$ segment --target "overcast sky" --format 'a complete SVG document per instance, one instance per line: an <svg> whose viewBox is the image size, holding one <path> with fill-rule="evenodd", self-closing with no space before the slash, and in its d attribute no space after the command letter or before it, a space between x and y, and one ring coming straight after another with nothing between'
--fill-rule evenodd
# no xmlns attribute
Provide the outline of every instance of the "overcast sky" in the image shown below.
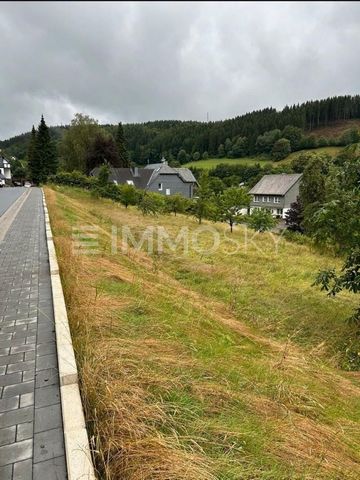
<svg viewBox="0 0 360 480"><path fill-rule="evenodd" d="M209 111L210 120L229 118L252 110L269 106L280 108L287 104L335 95L360 93L360 3L285 3L281 2L245 3L100 2L20 2L12 3L2 2L0 6L0 69L0 91L1 97L0 140L29 130L34 122L37 126L42 112L49 125L69 123L74 113L83 112L93 116L102 122L136 122L160 119L192 119L204 121Z"/></svg>

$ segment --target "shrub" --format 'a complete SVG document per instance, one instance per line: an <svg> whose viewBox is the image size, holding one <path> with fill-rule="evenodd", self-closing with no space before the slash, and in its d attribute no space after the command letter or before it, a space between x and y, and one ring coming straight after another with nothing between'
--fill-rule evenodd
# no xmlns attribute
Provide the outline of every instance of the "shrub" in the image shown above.
<svg viewBox="0 0 360 480"><path fill-rule="evenodd" d="M269 230L275 226L277 222L275 218L271 214L268 210L264 209L257 209L252 212L252 214L248 217L247 222L250 227L256 231L260 232L264 232Z"/></svg>
<svg viewBox="0 0 360 480"><path fill-rule="evenodd" d="M188 200L181 195L180 194L176 194L166 197L165 198L165 211L169 212L170 213L174 213L176 217L177 212L178 213L184 213L186 210L188 206Z"/></svg>
<svg viewBox="0 0 360 480"><path fill-rule="evenodd" d="M48 183L54 183L60 185L75 186L90 189L97 185L97 179L94 177L89 177L85 175L78 171L74 171L72 172L60 172L55 175L48 177Z"/></svg>
<svg viewBox="0 0 360 480"><path fill-rule="evenodd" d="M136 189L133 185L123 184L118 187L120 194L120 201L125 207L126 208L130 205L135 205L138 203L140 196L140 191Z"/></svg>
<svg viewBox="0 0 360 480"><path fill-rule="evenodd" d="M291 145L289 140L284 138L280 138L280 139L276 141L271 151L271 154L273 158L277 161L279 161L287 157L291 152Z"/></svg>
<svg viewBox="0 0 360 480"><path fill-rule="evenodd" d="M141 194L137 207L144 215L156 215L164 211L165 204L164 197L159 194L151 192L146 192L146 191Z"/></svg>

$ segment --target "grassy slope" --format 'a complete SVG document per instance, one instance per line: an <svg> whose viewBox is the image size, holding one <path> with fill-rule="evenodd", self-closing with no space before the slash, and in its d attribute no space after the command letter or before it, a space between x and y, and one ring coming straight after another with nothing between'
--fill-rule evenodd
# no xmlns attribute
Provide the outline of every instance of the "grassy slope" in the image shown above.
<svg viewBox="0 0 360 480"><path fill-rule="evenodd" d="M184 167L193 167L197 168L210 169L216 167L217 164L223 163L233 165L253 165L258 163L262 166L269 163L272 164L273 162L269 159L262 157L246 157L237 159L231 158L210 158L206 160L202 160L189 162L184 165Z"/></svg>
<svg viewBox="0 0 360 480"><path fill-rule="evenodd" d="M310 286L318 268L337 262L332 259L310 251L308 247L281 242L277 255L274 251L272 238L269 234L257 235L245 250L243 229L238 227L232 236L243 246L235 255L224 254L234 246L223 239L225 225L214 226L222 237L219 250L212 255L203 255L192 250L186 255L166 249L162 255L151 255L131 249L125 254L110 255L110 225L128 225L139 234L147 225L162 224L174 236L184 225L192 231L198 227L194 220L182 216L144 217L134 209L125 209L105 200L96 200L84 192L62 188L55 191L47 188L46 193L77 355L81 366L81 376L89 426L95 436L100 453L97 457L103 478L140 480L263 479L355 479L360 477L360 434L356 422L360 420L359 381L357 374L347 374L338 370L339 352L354 334L344 320L356 303L349 294L331 300ZM98 226L100 234L100 255L74 255L71 248L71 227L88 224ZM200 235L201 244L209 242L208 236Z"/></svg>
<svg viewBox="0 0 360 480"><path fill-rule="evenodd" d="M223 163L233 165L253 165L259 163L262 167L266 164L270 164L274 167L287 165L291 163L291 161L302 153L307 152L322 153L326 153L333 156L337 154L343 147L320 147L320 148L308 150L304 150L292 153L287 157L283 160L279 162L274 162L270 159L266 159L265 157L247 157L235 159L231 158L213 158L205 160L193 161L188 163L183 166L188 167L192 167L205 169L209 169L214 168L219 164Z"/></svg>

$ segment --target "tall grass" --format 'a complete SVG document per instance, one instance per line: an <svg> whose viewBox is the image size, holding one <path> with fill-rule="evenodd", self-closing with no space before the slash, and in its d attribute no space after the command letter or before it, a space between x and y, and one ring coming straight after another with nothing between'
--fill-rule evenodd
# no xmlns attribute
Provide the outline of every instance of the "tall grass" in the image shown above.
<svg viewBox="0 0 360 480"><path fill-rule="evenodd" d="M217 252L207 255L191 250L188 255L166 248L162 255L150 255L145 251L129 249L127 253L110 254L110 225L129 225L140 234L149 224L162 223L172 235L185 225L192 229L198 228L196 222L182 216L144 217L132 208L126 210L107 200L95 199L82 191L68 188L48 189L46 194L81 378L82 394L99 477L105 479L133 480L212 479L226 480L253 479L357 479L360 474L360 435L357 426L360 415L358 376L340 371L339 366L343 358L343 344L352 339L353 331L343 320L355 304L349 294L331 301L310 286L315 269L335 261L305 246L283 242L275 254L268 234L256 236L248 248L227 256L230 244L224 240ZM87 224L98 226L99 234L99 255L75 255L72 246L72 227ZM244 231L239 226L233 235L240 241L244 236ZM225 233L225 225L215 225L221 234ZM206 244L206 235L199 239Z"/></svg>

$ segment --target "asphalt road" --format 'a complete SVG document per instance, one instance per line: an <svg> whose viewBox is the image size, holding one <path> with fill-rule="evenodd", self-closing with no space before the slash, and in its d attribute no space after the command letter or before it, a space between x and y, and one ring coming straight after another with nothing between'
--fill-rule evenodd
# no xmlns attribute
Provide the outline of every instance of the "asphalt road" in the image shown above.
<svg viewBox="0 0 360 480"><path fill-rule="evenodd" d="M23 187L6 187L4 188L0 188L0 217L4 214L9 207L16 201L25 190L25 188Z"/></svg>

